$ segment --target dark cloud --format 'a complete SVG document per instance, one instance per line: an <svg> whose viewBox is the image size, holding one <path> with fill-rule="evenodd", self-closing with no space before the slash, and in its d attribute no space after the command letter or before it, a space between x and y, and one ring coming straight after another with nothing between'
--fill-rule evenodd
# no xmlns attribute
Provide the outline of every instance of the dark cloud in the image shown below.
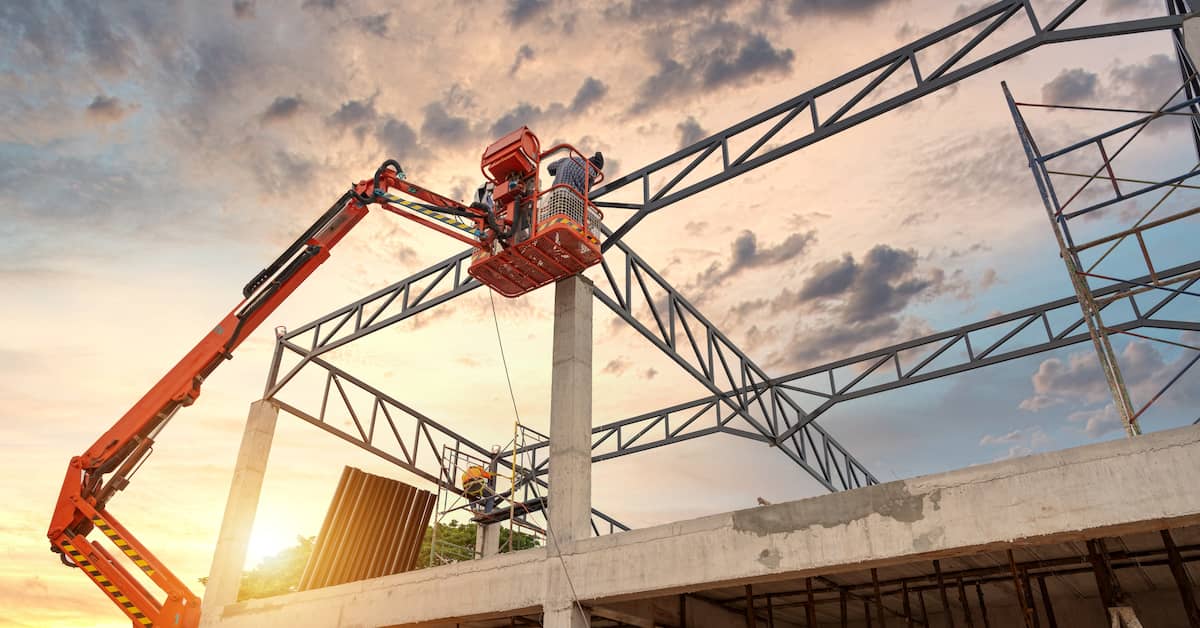
<svg viewBox="0 0 1200 628"><path fill-rule="evenodd" d="M688 221L684 226L684 231L689 234L694 235L703 235L710 224L706 221Z"/></svg>
<svg viewBox="0 0 1200 628"><path fill-rule="evenodd" d="M570 105L555 101L544 107L525 102L521 102L498 118L490 127L491 137L499 137L524 125L534 127L542 123L558 121L568 114L581 113L604 97L609 89L604 83L592 77L587 77L574 96ZM614 168L606 163L605 172L615 172Z"/></svg>
<svg viewBox="0 0 1200 628"><path fill-rule="evenodd" d="M301 5L303 9L310 9L333 10L339 6L341 0L305 0Z"/></svg>
<svg viewBox="0 0 1200 628"><path fill-rule="evenodd" d="M684 148L701 140L708 136L708 131L702 128L693 116L689 116L687 119L677 124L676 129L680 139L679 144L679 148Z"/></svg>
<svg viewBox="0 0 1200 628"><path fill-rule="evenodd" d="M389 32L389 23L391 11L373 15L362 16L354 19L355 24L362 33L379 37L386 38Z"/></svg>
<svg viewBox="0 0 1200 628"><path fill-rule="evenodd" d="M776 246L760 247L755 233L745 229L735 239L731 246L731 256L725 265L715 262L696 278L692 288L698 291L697 300L703 300L708 291L718 286L728 278L748 268L772 266L785 263L801 256L816 238L815 230L792 234Z"/></svg>
<svg viewBox="0 0 1200 628"><path fill-rule="evenodd" d="M839 260L829 260L817 264L800 289L798 296L802 299L811 299L829 297L839 295L848 290L858 276L860 268L853 256L847 253Z"/></svg>
<svg viewBox="0 0 1200 628"><path fill-rule="evenodd" d="M860 262L851 254L816 264L797 290L784 287L775 297L751 299L731 307L728 321L733 324L760 320L761 314L799 321L787 349L776 353L771 359L774 365L797 367L813 364L817 360L842 356L887 340L897 341L918 336L928 331L928 325L919 319L898 316L900 312L916 299L932 297L955 288L941 269L919 271L916 251L898 249L885 245L877 245L865 254ZM766 332L756 326L751 328L750 337L758 342L776 345L783 334L778 331Z"/></svg>
<svg viewBox="0 0 1200 628"><path fill-rule="evenodd" d="M523 101L512 109L501 116L491 127L491 136L499 137L518 128L523 125L534 125L547 114L547 111L555 111L555 104L560 109L564 108L560 103L556 103L547 110Z"/></svg>
<svg viewBox="0 0 1200 628"><path fill-rule="evenodd" d="M376 137L383 147L388 158L401 159L409 158L417 148L417 136L411 127L405 122L389 116L376 132Z"/></svg>
<svg viewBox="0 0 1200 628"><path fill-rule="evenodd" d="M610 17L619 16L624 18L637 20L646 19L659 20L665 18L688 16L700 11L711 11L722 12L731 3L727 0L632 0L627 6L613 5L605 14Z"/></svg>
<svg viewBox="0 0 1200 628"><path fill-rule="evenodd" d="M870 349L889 343L922 336L930 331L926 323L916 320L887 316L873 320L850 323L836 322L796 328L786 348L773 355L769 361L773 367L802 368L814 365L826 360L841 358L859 351ZM765 340L772 343L778 343L781 334L763 334Z"/></svg>
<svg viewBox="0 0 1200 628"><path fill-rule="evenodd" d="M674 51L661 50L658 38L652 38L649 44L658 67L657 72L639 86L638 95L630 109L637 113L660 107L679 105L679 98L731 86L742 86L770 77L790 74L795 54L791 49L775 47L761 32L753 31L734 23L719 19L687 34L685 45Z"/></svg>
<svg viewBox="0 0 1200 628"><path fill-rule="evenodd" d="M467 118L451 115L447 112L444 103L434 101L424 107L424 117L421 127L421 136L432 145L446 145L459 147L472 144L474 140L470 122Z"/></svg>
<svg viewBox="0 0 1200 628"><path fill-rule="evenodd" d="M504 15L512 26L517 27L522 26L537 17L548 9L550 4L548 0L508 0Z"/></svg>
<svg viewBox="0 0 1200 628"><path fill-rule="evenodd" d="M581 113L585 111L592 105L601 100L608 93L608 87L601 81L593 77L588 76L577 91L570 106L571 113Z"/></svg>
<svg viewBox="0 0 1200 628"><path fill-rule="evenodd" d="M242 19L249 19L255 17L255 0L232 0L232 7L235 17Z"/></svg>
<svg viewBox="0 0 1200 628"><path fill-rule="evenodd" d="M364 138L370 127L378 120L379 116L374 104L375 94L365 99L348 101L342 104L337 111L330 115L326 122L332 127L342 131L351 130L360 141Z"/></svg>
<svg viewBox="0 0 1200 628"><path fill-rule="evenodd" d="M298 96L280 96L273 101L261 115L261 120L265 123L275 122L287 120L296 116L304 106L304 101Z"/></svg>
<svg viewBox="0 0 1200 628"><path fill-rule="evenodd" d="M101 95L97 95L86 108L86 113L89 119L103 123L116 122L126 116L134 107L124 105L119 98Z"/></svg>
<svg viewBox="0 0 1200 628"><path fill-rule="evenodd" d="M794 55L792 49L777 49L761 34L753 34L731 57L718 54L712 56L703 71L702 78L704 87L715 88L738 82L749 76L760 74L789 73Z"/></svg>
<svg viewBox="0 0 1200 628"><path fill-rule="evenodd" d="M1112 87L1141 106L1148 107L1156 107L1164 103L1183 83L1182 75L1174 58L1164 54L1155 54L1140 63L1116 66L1111 71L1109 76Z"/></svg>
<svg viewBox="0 0 1200 628"><path fill-rule="evenodd" d="M1096 96L1099 84L1099 78L1097 74L1078 68L1061 71L1057 76L1042 87L1042 100L1049 104L1073 104L1093 100Z"/></svg>
<svg viewBox="0 0 1200 628"><path fill-rule="evenodd" d="M836 17L851 17L869 14L883 6L888 4L893 0L791 0L788 5L788 13L794 17L808 17L814 15L824 15Z"/></svg>
<svg viewBox="0 0 1200 628"><path fill-rule="evenodd" d="M513 62L509 70L509 76L515 76L520 69L524 62L534 59L535 55L534 49L527 44L523 44L517 51Z"/></svg>
<svg viewBox="0 0 1200 628"><path fill-rule="evenodd" d="M610 374L619 376L626 372L631 365L628 361L621 357L617 357L609 361L601 370L602 373Z"/></svg>

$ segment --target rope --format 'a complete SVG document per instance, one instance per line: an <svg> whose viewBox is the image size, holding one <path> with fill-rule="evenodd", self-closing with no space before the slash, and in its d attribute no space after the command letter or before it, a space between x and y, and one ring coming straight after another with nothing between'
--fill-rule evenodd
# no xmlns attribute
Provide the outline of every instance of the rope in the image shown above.
<svg viewBox="0 0 1200 628"><path fill-rule="evenodd" d="M513 464L515 468L517 438L516 431L521 425L517 404L505 353L492 290L488 291L497 341L515 416ZM581 604L551 522L548 504L543 510L546 514L546 526L547 534L553 543L566 580L571 591L572 601L583 619L590 625L590 617ZM537 499L542 499L535 483L531 481L530 485ZM510 515L510 532L509 543L513 542L513 530L511 526L512 519ZM515 469L513 475L515 481Z"/></svg>

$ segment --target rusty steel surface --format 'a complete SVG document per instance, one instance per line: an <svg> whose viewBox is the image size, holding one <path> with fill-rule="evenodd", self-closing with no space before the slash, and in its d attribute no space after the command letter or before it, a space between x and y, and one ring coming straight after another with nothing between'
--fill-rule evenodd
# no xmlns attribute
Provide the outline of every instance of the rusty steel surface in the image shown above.
<svg viewBox="0 0 1200 628"><path fill-rule="evenodd" d="M408 571L415 567L419 554L420 544L434 507L435 498L433 494L392 479L367 473L345 466L297 590L308 590Z"/></svg>

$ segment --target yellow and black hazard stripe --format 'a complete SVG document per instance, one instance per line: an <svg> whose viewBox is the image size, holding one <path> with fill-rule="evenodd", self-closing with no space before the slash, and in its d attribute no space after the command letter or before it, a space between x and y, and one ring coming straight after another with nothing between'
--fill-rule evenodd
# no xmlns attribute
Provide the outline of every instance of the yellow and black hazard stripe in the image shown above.
<svg viewBox="0 0 1200 628"><path fill-rule="evenodd" d="M140 568L149 576L153 576L155 572L148 562L121 537L106 521L99 517L94 517L92 520L97 527Z"/></svg>
<svg viewBox="0 0 1200 628"><path fill-rule="evenodd" d="M599 241L590 232L585 234L579 223L572 219L563 215L559 214L549 220L543 221L539 223L538 228L539 232L552 226L559 225L565 225L571 228L578 233L585 236L591 242L598 245Z"/></svg>
<svg viewBox="0 0 1200 628"><path fill-rule="evenodd" d="M128 614L141 624L148 627L153 626L153 620L149 618L130 600L94 565L70 543L64 541L61 547L82 570L108 592L125 610Z"/></svg>
<svg viewBox="0 0 1200 628"><path fill-rule="evenodd" d="M390 203L397 204L440 222L451 227L465 232L478 238L484 235L472 225L455 217L438 212L435 208L391 194L383 193L376 193L379 197Z"/></svg>

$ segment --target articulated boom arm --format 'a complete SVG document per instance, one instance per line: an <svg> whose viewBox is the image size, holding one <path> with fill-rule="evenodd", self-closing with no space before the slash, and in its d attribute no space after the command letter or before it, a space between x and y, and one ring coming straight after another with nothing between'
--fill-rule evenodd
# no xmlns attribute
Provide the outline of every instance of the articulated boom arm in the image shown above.
<svg viewBox="0 0 1200 628"><path fill-rule="evenodd" d="M375 177L358 183L335 203L278 258L243 287L243 299L204 338L83 454L71 459L48 532L52 548L66 565L79 567L120 606L136 626L197 626L200 614L200 600L146 548L104 509L109 499L128 484L131 475L150 453L156 435L179 409L194 403L205 380L283 301L329 257L331 249L366 215L372 203L479 248L493 234L487 224L496 222L483 208L470 208L405 181L403 172L397 162L388 161L377 171ZM162 603L101 545L86 538L97 527L167 595ZM392 189L413 197L416 201L396 195Z"/></svg>

